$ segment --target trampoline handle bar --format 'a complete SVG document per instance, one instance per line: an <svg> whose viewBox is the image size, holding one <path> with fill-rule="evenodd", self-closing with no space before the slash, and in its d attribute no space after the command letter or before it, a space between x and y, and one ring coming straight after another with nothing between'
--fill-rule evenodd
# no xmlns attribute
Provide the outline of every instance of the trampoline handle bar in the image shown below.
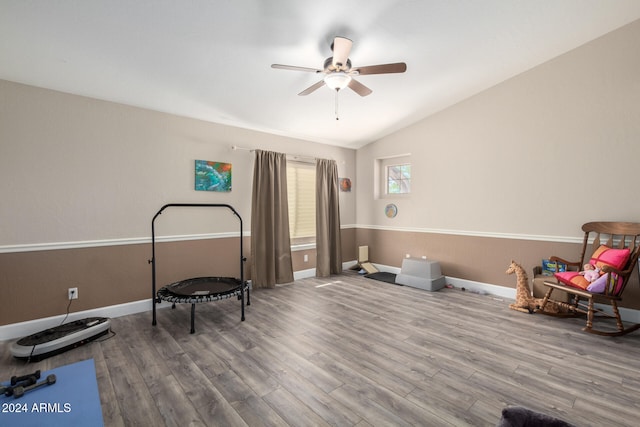
<svg viewBox="0 0 640 427"><path fill-rule="evenodd" d="M167 208L172 207L225 207L229 209L241 220L239 213L229 204L208 204L186 203L171 203L163 205L161 208L154 216L152 222L154 222L157 217Z"/></svg>
<svg viewBox="0 0 640 427"><path fill-rule="evenodd" d="M247 259L244 257L243 244L243 223L240 215L230 204L210 204L206 203L202 204L196 203L169 203L161 207L153 217L151 226L152 230L152 258L148 261L152 266L152 293L153 317L152 324L156 325L157 321L156 320L156 267L155 244L155 222L158 216L166 209L170 207L220 207L229 209L238 219L240 223L240 270L241 292L242 305L241 320L244 321L245 319L244 307L245 303L244 288L244 261Z"/></svg>

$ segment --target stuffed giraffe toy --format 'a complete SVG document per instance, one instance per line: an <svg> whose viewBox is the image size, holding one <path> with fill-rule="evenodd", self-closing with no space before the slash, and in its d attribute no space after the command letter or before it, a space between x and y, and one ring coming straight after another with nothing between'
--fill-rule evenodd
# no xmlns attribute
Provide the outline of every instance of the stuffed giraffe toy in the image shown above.
<svg viewBox="0 0 640 427"><path fill-rule="evenodd" d="M515 303L508 305L511 309L527 313L534 313L542 303L543 299L533 297L528 284L528 277L523 267L512 260L510 265L505 273L509 275L515 273L517 278L516 295ZM548 313L559 313L563 311L561 307L557 302L549 300L545 306L544 311Z"/></svg>

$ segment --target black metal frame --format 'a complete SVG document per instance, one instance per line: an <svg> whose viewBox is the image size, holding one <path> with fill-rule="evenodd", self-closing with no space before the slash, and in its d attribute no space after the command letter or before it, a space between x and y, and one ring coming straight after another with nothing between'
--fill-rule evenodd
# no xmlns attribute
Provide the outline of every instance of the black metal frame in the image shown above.
<svg viewBox="0 0 640 427"><path fill-rule="evenodd" d="M155 222L159 215L166 209L170 207L220 207L229 209L238 218L240 225L240 286L241 314L241 321L245 321L245 288L247 294L246 305L250 305L250 289L244 278L244 263L246 259L243 254L243 224L242 219L238 212L230 205L226 204L202 204L180 203L171 203L163 206L153 217L151 226L152 230L152 258L148 261L152 266L152 293L153 315L152 325L155 326L157 323L156 312L156 304L161 302L162 300L156 291L156 265L155 242ZM194 322L195 312L195 303L192 302L191 313L191 333L195 332ZM175 301L172 306L175 307Z"/></svg>

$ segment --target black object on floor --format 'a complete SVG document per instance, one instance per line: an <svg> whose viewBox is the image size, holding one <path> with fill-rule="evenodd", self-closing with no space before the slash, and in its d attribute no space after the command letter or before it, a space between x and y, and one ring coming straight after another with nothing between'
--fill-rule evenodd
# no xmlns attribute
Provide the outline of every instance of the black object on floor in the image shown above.
<svg viewBox="0 0 640 427"><path fill-rule="evenodd" d="M375 272L377 273L372 273L364 275L365 278L367 278L385 282L387 283L396 284L395 280L396 278L396 274L388 272Z"/></svg>
<svg viewBox="0 0 640 427"><path fill-rule="evenodd" d="M496 427L520 427L535 426L558 427L574 427L573 425L565 421L546 414L536 412L524 407L508 407L502 410L502 417Z"/></svg>
<svg viewBox="0 0 640 427"><path fill-rule="evenodd" d="M110 319L103 317L91 317L62 324L56 327L50 328L22 338L12 344L10 348L12 355L16 358L34 362L59 354L92 341L108 333L110 329Z"/></svg>

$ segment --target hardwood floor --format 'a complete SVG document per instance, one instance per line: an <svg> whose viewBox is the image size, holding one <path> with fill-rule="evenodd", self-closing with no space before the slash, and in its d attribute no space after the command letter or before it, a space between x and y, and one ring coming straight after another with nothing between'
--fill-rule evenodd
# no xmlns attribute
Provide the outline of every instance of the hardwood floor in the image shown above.
<svg viewBox="0 0 640 427"><path fill-rule="evenodd" d="M239 301L231 299L196 306L196 334L189 334L189 304L158 311L158 326L151 326L151 312L111 319L115 336L27 366L9 355L8 342L0 343L0 365L2 379L36 369L45 370L93 357L106 426L385 426L496 426L506 405L522 405L582 426L636 426L640 417L640 332L613 339L582 333L583 319L560 319L537 314L530 315L507 309L510 301L453 289L431 292L369 280L350 272L327 279L308 278L270 290L255 290L244 322L240 322Z"/></svg>

